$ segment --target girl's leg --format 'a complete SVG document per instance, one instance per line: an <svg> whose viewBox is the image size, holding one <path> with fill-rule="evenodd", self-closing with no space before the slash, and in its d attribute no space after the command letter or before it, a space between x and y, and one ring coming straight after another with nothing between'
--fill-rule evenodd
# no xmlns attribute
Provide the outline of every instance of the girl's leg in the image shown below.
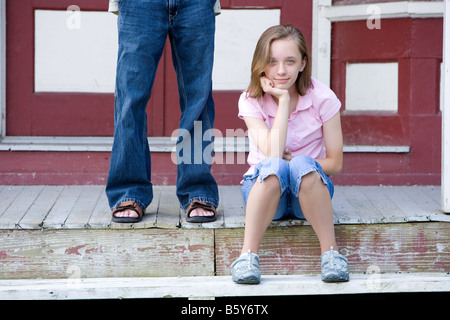
<svg viewBox="0 0 450 320"><path fill-rule="evenodd" d="M349 281L349 272L347 264L347 259L339 253L335 237L333 214L331 198L334 192L334 187L332 181L323 172L319 164L313 159L309 157L298 157L290 162L290 179L291 183L290 187L291 191L294 195L298 194L297 208L294 214L299 217L304 216L312 226L319 240L321 251L321 276L323 281L328 282Z"/></svg>
<svg viewBox="0 0 450 320"><path fill-rule="evenodd" d="M254 175L244 183L243 190L244 202L246 206L245 231L244 241L242 253L247 253L249 249L254 253L259 252L259 247L262 237L272 220L282 218L287 209L287 192L284 192L289 183L289 165L285 160L277 158L266 158L262 162L256 166Z"/></svg>
<svg viewBox="0 0 450 320"><path fill-rule="evenodd" d="M277 176L271 175L266 178L261 182L257 179L252 188L247 201L245 223L245 229L244 242L241 254L247 253L250 250L257 255L261 240L267 228L273 219L277 209L281 194L280 182Z"/></svg>
<svg viewBox="0 0 450 320"><path fill-rule="evenodd" d="M340 282L349 280L349 270L347 264L347 259L339 253L335 238L334 226L330 192L322 180L322 178L318 172L311 172L302 177L299 195L299 202L305 217L309 221L315 232L319 240L321 249L321 277L324 282Z"/></svg>
<svg viewBox="0 0 450 320"><path fill-rule="evenodd" d="M288 170L289 168L287 162L281 159L273 158L269 158L262 161L255 169L255 174L244 182L242 190L246 207L245 232L243 245L240 257L234 261L231 266L232 270L232 278L234 282L246 284L256 284L260 282L259 261L258 253L261 240L272 219L282 217L287 207L287 192L282 192L287 188Z"/></svg>
<svg viewBox="0 0 450 320"><path fill-rule="evenodd" d="M312 227L318 237L322 253L323 253L329 250L331 245L335 250L338 251L335 236L333 215L332 204L330 194L328 189L317 172L313 171L302 177L299 194L299 202L305 217Z"/></svg>
<svg viewBox="0 0 450 320"><path fill-rule="evenodd" d="M331 245L337 251L334 227L333 212L331 198L334 191L334 187L332 182L322 171L319 164L312 158L305 156L295 157L289 164L290 170L290 190L293 195L298 195L298 199L292 198L291 206L294 211L294 215L298 218L306 218L311 225L319 240L322 253L329 250Z"/></svg>

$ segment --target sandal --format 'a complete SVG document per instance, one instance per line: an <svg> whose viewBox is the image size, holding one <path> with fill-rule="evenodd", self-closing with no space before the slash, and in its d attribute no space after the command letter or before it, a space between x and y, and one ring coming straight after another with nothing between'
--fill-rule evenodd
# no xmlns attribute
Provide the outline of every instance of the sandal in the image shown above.
<svg viewBox="0 0 450 320"><path fill-rule="evenodd" d="M204 222L211 222L216 220L216 208L211 204L207 204L207 203L196 200L194 200L187 209L186 212L186 221L189 222L201 223ZM197 216L191 217L190 214L195 208L202 208L208 211L211 211L215 214L212 216Z"/></svg>
<svg viewBox="0 0 450 320"><path fill-rule="evenodd" d="M134 201L126 201L128 202L123 202L121 203L113 209L112 214L112 220L113 222L124 223L133 223L140 222L145 213L144 212ZM124 211L129 209L135 211L138 215L138 217L117 217L116 218L115 213Z"/></svg>

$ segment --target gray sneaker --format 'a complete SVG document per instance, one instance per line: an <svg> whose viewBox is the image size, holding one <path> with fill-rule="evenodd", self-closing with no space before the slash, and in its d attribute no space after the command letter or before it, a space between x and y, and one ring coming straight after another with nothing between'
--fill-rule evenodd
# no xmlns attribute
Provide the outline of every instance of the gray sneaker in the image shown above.
<svg viewBox="0 0 450 320"><path fill-rule="evenodd" d="M248 252L242 255L232 263L231 267L232 269L232 280L237 283L242 284L259 284L261 276L259 269L259 256L251 252L249 249Z"/></svg>
<svg viewBox="0 0 450 320"><path fill-rule="evenodd" d="M349 280L349 271L346 258L338 252L333 250L333 247L331 246L329 251L325 252L321 255L321 265L322 271L321 273L322 281L327 282L341 282Z"/></svg>

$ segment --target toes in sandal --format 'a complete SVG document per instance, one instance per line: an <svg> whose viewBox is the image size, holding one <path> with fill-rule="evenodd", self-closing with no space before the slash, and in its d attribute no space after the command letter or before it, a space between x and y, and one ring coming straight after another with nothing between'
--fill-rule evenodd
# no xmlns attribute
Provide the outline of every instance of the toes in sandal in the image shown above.
<svg viewBox="0 0 450 320"><path fill-rule="evenodd" d="M216 220L216 208L211 204L207 204L207 203L196 200L194 200L187 209L186 212L186 221L189 222L201 223L204 222L211 222ZM195 208L202 208L208 211L211 211L215 214L211 216L195 216L191 217L190 214Z"/></svg>
<svg viewBox="0 0 450 320"><path fill-rule="evenodd" d="M124 223L133 223L140 222L145 213L144 212L134 201L126 201L128 202L123 202L121 203L113 209L112 214L112 220L113 222ZM118 217L114 215L118 212L126 211L124 210L132 210L136 212L138 216L136 217Z"/></svg>

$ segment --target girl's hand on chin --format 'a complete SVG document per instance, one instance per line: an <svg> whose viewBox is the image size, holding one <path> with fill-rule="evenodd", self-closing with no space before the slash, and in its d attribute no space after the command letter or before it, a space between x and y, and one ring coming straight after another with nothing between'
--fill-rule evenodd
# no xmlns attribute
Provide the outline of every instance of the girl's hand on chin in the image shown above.
<svg viewBox="0 0 450 320"><path fill-rule="evenodd" d="M270 94L278 99L279 99L284 96L285 98L289 98L289 94L288 90L284 89L280 89L275 87L273 81L264 76L263 75L260 79L260 85L264 92Z"/></svg>

